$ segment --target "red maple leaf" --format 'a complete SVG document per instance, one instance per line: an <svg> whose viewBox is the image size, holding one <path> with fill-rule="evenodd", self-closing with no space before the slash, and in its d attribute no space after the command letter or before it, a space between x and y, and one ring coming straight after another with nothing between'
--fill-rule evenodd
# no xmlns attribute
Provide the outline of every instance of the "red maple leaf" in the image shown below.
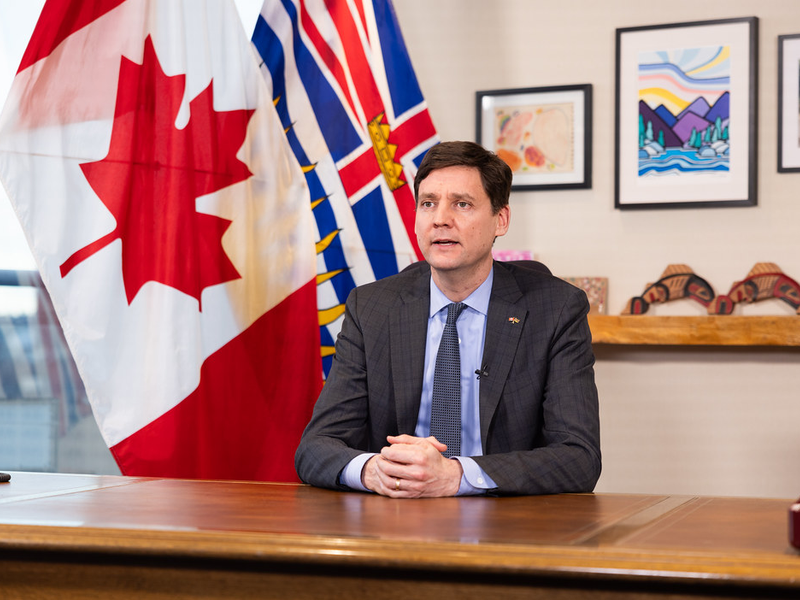
<svg viewBox="0 0 800 600"><path fill-rule="evenodd" d="M185 75L167 76L161 68L151 40L148 35L141 66L122 56L110 148L104 160L79 165L91 187L116 220L116 229L77 251L61 265L61 276L119 237L122 243L122 271L128 304L147 281L154 281L172 287L200 300L204 288L241 277L222 248L221 239L231 222L223 218L196 212L195 199L246 179L253 174L235 155L243 143L252 110L217 112L213 110L213 82L190 102L190 120L184 129L176 129L175 122L184 94Z"/></svg>

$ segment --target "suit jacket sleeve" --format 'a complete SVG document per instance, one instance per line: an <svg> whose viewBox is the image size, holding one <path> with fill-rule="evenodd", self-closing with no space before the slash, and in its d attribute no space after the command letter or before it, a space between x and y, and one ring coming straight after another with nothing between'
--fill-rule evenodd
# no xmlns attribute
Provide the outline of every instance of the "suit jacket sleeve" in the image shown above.
<svg viewBox="0 0 800 600"><path fill-rule="evenodd" d="M491 404L486 418L490 422L483 425L484 456L473 458L498 485L495 494L543 494L592 491L600 475L601 465L599 430L598 397L594 379L594 358L587 318L589 307L585 292L553 277L529 277L523 275L516 279L523 291L522 298L505 303L500 299L489 312L499 307L516 315L526 314L520 337L516 344L491 342L498 332L487 330L485 361L489 364L511 363L506 372L500 372L502 391L494 406L490 397L485 400L483 388L481 402ZM489 323L501 329L507 322L504 313L498 318L489 317Z"/></svg>
<svg viewBox="0 0 800 600"><path fill-rule="evenodd" d="M413 434L419 409L428 311L430 274L426 264L415 263L414 267L392 277L361 286L351 291L346 304L343 325L337 339L333 364L308 426L303 435L295 456L295 466L301 479L316 486L341 489L338 480L340 472L351 459L364 452L377 452L387 444L386 435Z"/></svg>
<svg viewBox="0 0 800 600"><path fill-rule="evenodd" d="M366 362L363 333L356 317L357 289L353 289L348 297L343 325L337 339L333 366L315 406L312 418L304 432L295 457L295 466L301 480L315 486L336 489L346 489L337 482L339 474L349 461L359 454L367 450L368 424L368 400Z"/></svg>

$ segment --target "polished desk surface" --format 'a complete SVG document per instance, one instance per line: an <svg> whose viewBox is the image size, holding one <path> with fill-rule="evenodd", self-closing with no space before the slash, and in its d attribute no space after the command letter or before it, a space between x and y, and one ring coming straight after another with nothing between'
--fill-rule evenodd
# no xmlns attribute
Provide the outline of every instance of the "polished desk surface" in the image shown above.
<svg viewBox="0 0 800 600"><path fill-rule="evenodd" d="M793 500L656 495L584 494L506 498L475 497L415 500L394 500L366 494L333 492L302 485L27 473L16 472L9 483L0 484L0 559L21 551L22 555L77 553L124 557L144 556L186 560L197 559L277 564L343 566L481 573L505 576L574 577L685 584L689 582L794 589L800 598L800 554L789 545L787 534L788 510Z"/></svg>

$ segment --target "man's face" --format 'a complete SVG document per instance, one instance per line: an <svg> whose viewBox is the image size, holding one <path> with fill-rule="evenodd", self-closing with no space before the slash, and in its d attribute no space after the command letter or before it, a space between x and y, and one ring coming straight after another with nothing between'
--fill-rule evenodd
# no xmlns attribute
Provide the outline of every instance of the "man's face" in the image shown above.
<svg viewBox="0 0 800 600"><path fill-rule="evenodd" d="M415 224L415 231L422 254L434 270L456 274L460 271L467 275L491 263L491 251L494 238L505 234L509 224L509 210L508 205L493 215L491 202L482 185L479 171L473 167L454 166L433 171L419 185Z"/></svg>

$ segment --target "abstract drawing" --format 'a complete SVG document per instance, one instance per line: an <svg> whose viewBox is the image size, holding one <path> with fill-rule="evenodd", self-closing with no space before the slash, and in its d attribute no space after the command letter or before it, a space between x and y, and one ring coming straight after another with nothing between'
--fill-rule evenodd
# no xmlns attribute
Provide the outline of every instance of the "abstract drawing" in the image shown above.
<svg viewBox="0 0 800 600"><path fill-rule="evenodd" d="M512 190L554 190L591 188L592 164L591 150L592 88L591 84L476 91L476 141L494 152L510 166L513 174Z"/></svg>
<svg viewBox="0 0 800 600"><path fill-rule="evenodd" d="M513 173L556 173L573 171L573 152L574 144L573 115L574 107L571 102L551 105L534 105L510 108L504 107L495 109L495 151L511 168Z"/></svg>

